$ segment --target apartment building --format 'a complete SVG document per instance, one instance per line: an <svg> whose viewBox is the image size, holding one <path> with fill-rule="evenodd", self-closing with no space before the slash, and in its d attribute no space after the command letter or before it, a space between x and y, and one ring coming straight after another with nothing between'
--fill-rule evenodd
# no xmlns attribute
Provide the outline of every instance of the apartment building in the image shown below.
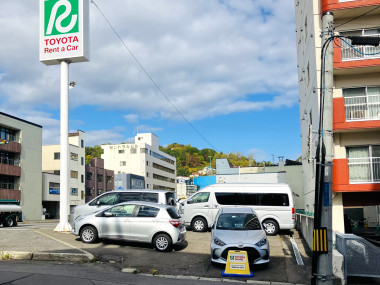
<svg viewBox="0 0 380 285"><path fill-rule="evenodd" d="M101 157L104 159L104 168L113 170L115 174L128 173L138 175L145 177L145 188L150 189L175 191L176 187L176 159L173 157L159 150L159 140L157 136L151 133L136 134L134 143L127 143L112 145L103 145L101 146L104 152Z"/></svg>
<svg viewBox="0 0 380 285"><path fill-rule="evenodd" d="M368 219L370 227L379 223L380 185L380 47L362 46L350 46L351 40L347 39L335 38L333 52L333 183L333 231L344 233L344 213L357 220L360 216ZM380 5L380 0L295 0L296 30L300 109L305 212L313 216L314 208L315 170L315 155L319 117L319 100L322 40L321 36L322 15L326 12L332 12L334 16L334 29L335 35L346 36L380 36L380 9L373 9Z"/></svg>
<svg viewBox="0 0 380 285"><path fill-rule="evenodd" d="M90 165L85 165L85 171L86 175L85 180L86 197L85 198L86 202L89 202L97 196L105 192L114 190L114 171L110 170L104 168L104 160L100 158L92 158Z"/></svg>
<svg viewBox="0 0 380 285"><path fill-rule="evenodd" d="M0 112L0 201L9 200L15 200L20 201L24 220L41 220L42 206L42 196L41 191L42 185L41 158L42 136L42 128L41 126L13 116Z"/></svg>
<svg viewBox="0 0 380 285"><path fill-rule="evenodd" d="M85 133L79 129L76 133L69 133L69 163L68 202L70 209L75 206L85 203ZM43 202L44 207L48 211L56 213L57 216L59 212L59 202L60 188L58 176L60 173L60 145L47 145L42 147L42 171L49 174L54 174L57 176L51 175L44 175Z"/></svg>

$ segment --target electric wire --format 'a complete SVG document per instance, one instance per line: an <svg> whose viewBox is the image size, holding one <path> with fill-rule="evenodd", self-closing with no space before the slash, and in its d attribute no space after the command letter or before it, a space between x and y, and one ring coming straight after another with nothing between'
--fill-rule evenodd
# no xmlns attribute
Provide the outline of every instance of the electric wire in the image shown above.
<svg viewBox="0 0 380 285"><path fill-rule="evenodd" d="M367 55L371 56L372 55L376 55L380 54L380 52L372 53L366 53L362 52L355 48L356 47L352 45L343 38L345 37L340 36L336 36L336 38L338 38L345 42L346 44L358 53L363 55Z"/></svg>
<svg viewBox="0 0 380 285"><path fill-rule="evenodd" d="M209 145L215 150L217 150L217 148L204 137L198 130L182 113L174 104L170 99L159 86L146 70L137 58L125 43L116 30L95 2L94 0L91 0L91 3L95 5L95 6L103 17L122 44L130 54L134 60L149 79L157 89L164 97L176 111L182 118L200 137Z"/></svg>

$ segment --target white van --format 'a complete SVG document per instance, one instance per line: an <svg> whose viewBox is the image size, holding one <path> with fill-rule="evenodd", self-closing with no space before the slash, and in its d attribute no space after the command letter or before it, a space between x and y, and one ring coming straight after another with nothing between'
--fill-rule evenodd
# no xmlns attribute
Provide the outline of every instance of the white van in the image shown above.
<svg viewBox="0 0 380 285"><path fill-rule="evenodd" d="M124 190L112 191L106 192L98 196L89 202L83 205L74 206L70 214L70 222L72 226L74 222L78 216L92 213L113 205L125 202L134 201L143 201L174 206L176 206L175 193L172 191L160 190L156 190L133 189L129 190Z"/></svg>
<svg viewBox="0 0 380 285"><path fill-rule="evenodd" d="M219 209L225 206L231 206L235 205L252 207L257 214L268 236L269 235L275 235L281 230L292 229L295 225L295 213L292 193L289 185L280 183L273 184L269 183L267 184L216 184L206 187L194 194L185 201L180 202L179 212L184 220L186 226L191 226L193 230L199 232L206 231L214 221Z"/></svg>

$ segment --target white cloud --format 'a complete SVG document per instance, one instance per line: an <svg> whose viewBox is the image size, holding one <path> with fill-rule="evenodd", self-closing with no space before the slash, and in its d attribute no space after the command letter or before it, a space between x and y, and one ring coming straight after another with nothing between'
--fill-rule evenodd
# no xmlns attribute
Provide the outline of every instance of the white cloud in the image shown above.
<svg viewBox="0 0 380 285"><path fill-rule="evenodd" d="M190 1L160 0L131 1L117 0L109 1L95 0L98 5L146 70L179 110L190 120L226 114L292 106L297 103L296 57L292 1L269 0L265 1L243 1L239 0L223 1L198 0ZM94 5L90 5L91 33L91 62L70 65L70 79L79 82L72 94L80 95L70 97L71 106L93 105L105 109L125 110L146 118L158 116L167 119L176 119L180 116L160 93L135 62L114 34ZM18 111L24 108L34 109L44 107L55 109L59 108L59 66L46 67L38 61L38 1L0 0L0 7L0 92L0 106ZM267 95L267 100L255 100L256 94Z"/></svg>
<svg viewBox="0 0 380 285"><path fill-rule="evenodd" d="M104 143L107 143L118 144L122 142L125 142L126 140L121 133L123 129L121 128L112 128L114 129L106 130L102 130L86 131L85 135L86 139L86 144L87 146L100 145Z"/></svg>

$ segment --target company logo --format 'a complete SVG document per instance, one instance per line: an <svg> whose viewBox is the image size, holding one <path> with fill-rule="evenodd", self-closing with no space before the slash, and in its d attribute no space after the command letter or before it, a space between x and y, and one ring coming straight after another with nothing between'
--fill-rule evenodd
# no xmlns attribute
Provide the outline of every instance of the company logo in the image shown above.
<svg viewBox="0 0 380 285"><path fill-rule="evenodd" d="M79 31L78 16L78 0L45 0L44 5L44 9L45 13L44 18L44 32L45 36L58 35L63 34L76 33Z"/></svg>

